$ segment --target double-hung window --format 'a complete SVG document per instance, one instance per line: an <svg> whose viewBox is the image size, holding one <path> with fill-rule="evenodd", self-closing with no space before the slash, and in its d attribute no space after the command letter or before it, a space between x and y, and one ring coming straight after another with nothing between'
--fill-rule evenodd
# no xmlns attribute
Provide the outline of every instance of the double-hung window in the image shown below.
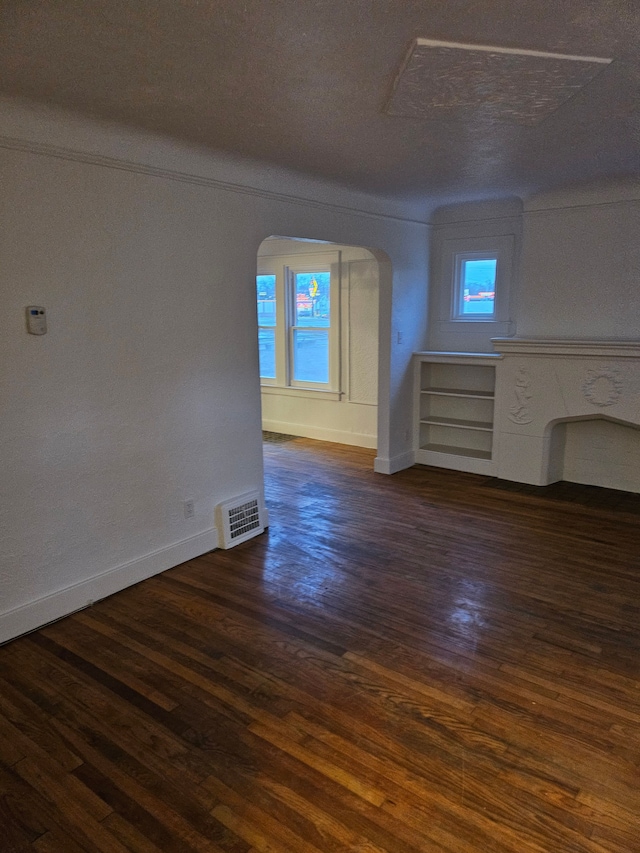
<svg viewBox="0 0 640 853"><path fill-rule="evenodd" d="M339 253L330 253L316 257L261 258L257 279L257 301L261 384L322 391L337 391L339 383L339 282L340 274Z"/></svg>

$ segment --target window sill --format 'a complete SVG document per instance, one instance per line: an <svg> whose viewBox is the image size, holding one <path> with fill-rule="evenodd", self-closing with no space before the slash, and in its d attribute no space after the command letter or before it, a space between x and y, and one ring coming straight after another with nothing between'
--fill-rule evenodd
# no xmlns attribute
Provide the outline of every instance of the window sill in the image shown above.
<svg viewBox="0 0 640 853"><path fill-rule="evenodd" d="M285 386L281 386L261 384L261 394L313 398L333 401L340 401L343 395L342 392L308 388Z"/></svg>

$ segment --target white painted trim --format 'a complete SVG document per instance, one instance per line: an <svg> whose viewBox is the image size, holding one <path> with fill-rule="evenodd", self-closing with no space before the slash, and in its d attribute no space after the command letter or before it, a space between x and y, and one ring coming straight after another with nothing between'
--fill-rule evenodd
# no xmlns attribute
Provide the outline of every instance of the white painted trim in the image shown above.
<svg viewBox="0 0 640 853"><path fill-rule="evenodd" d="M605 208L619 207L626 209L629 204L638 204L640 200L640 181L636 180L622 185L607 186L606 190L608 197L603 197L605 191L601 188L584 188L579 194L576 190L573 196L560 191L545 193L527 200L523 204L523 217L540 216L546 216L551 217L559 211L590 210Z"/></svg>
<svg viewBox="0 0 640 853"><path fill-rule="evenodd" d="M485 365L494 365L496 361L502 358L501 353L482 353L460 352L430 351L421 351L413 353L414 357L417 361L423 361L431 363L443 363Z"/></svg>
<svg viewBox="0 0 640 853"><path fill-rule="evenodd" d="M337 391L330 391L322 389L316 389L294 386L285 386L261 384L261 393L268 395L287 396L310 398L322 399L326 401L340 401L345 392ZM264 383L263 378L260 383Z"/></svg>
<svg viewBox="0 0 640 853"><path fill-rule="evenodd" d="M512 55L585 62L604 64L610 64L614 59L608 58L563 54L519 48L510 48L477 44L472 44L417 38L415 42L415 46L440 48L445 48L506 54Z"/></svg>
<svg viewBox="0 0 640 853"><path fill-rule="evenodd" d="M410 467L415 464L415 452L411 450L390 458L377 457L374 461L374 471L377 473L388 474L390 475Z"/></svg>
<svg viewBox="0 0 640 853"><path fill-rule="evenodd" d="M122 159L116 157L83 151L25 139L16 138L0 134L0 148L51 157L59 159L172 180L184 183L215 188L224 191L248 195L308 207L332 210L339 213L359 216L386 221L405 222L413 224L428 225L428 220L370 211L363 208L317 200L310 198L223 180L198 174Z"/></svg>
<svg viewBox="0 0 640 853"><path fill-rule="evenodd" d="M374 449L377 447L377 439L375 435L356 433L315 426L273 420L263 419L262 426L263 430L272 432L309 438L313 439Z"/></svg>
<svg viewBox="0 0 640 853"><path fill-rule="evenodd" d="M488 476L497 476L497 464L495 461L486 459L479 459L471 457L419 449L416 453L416 463L428 466L436 467Z"/></svg>
<svg viewBox="0 0 640 853"><path fill-rule="evenodd" d="M99 600L120 591L125 588L201 555L218 547L218 535L216 529L212 528L199 534L116 567L29 603L0 614L0 643L5 642L86 607Z"/></svg>
<svg viewBox="0 0 640 853"><path fill-rule="evenodd" d="M505 355L522 354L553 357L559 355L595 357L640 358L640 344L636 341L608 341L602 340L546 339L502 338L492 338L491 342L495 350Z"/></svg>

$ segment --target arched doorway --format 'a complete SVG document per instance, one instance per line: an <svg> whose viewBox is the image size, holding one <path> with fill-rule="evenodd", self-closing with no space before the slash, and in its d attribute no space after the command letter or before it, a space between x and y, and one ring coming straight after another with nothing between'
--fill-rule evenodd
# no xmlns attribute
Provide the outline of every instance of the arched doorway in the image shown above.
<svg viewBox="0 0 640 853"><path fill-rule="evenodd" d="M377 259L369 249L314 240L273 236L263 241L257 252L257 298L263 430L268 431L372 448L377 448L380 271Z"/></svg>

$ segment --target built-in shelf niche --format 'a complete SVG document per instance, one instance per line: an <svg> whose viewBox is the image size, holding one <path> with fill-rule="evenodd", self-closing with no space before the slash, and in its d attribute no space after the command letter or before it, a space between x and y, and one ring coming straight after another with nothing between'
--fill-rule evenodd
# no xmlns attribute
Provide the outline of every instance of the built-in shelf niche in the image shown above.
<svg viewBox="0 0 640 853"><path fill-rule="evenodd" d="M495 374L496 355L424 352L416 354L415 361L416 378L415 395L416 418L415 429L415 444L416 462L478 473L494 474L493 455L493 438Z"/></svg>

